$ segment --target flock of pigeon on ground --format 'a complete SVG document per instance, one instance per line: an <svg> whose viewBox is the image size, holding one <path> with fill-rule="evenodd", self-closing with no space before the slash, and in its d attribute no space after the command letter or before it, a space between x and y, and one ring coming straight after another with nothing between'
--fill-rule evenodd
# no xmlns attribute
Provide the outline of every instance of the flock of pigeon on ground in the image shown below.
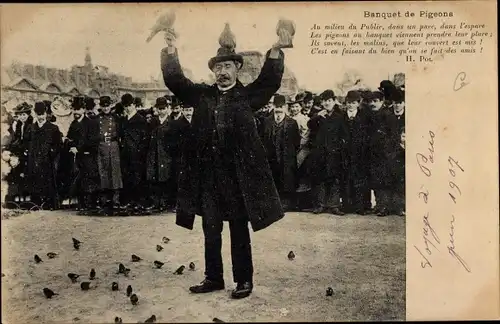
<svg viewBox="0 0 500 324"><path fill-rule="evenodd" d="M132 305L137 305L139 300L138 296L134 293L131 284L126 289L126 294L129 298ZM124 263L120 263L119 265L117 274L122 274L127 277L129 276L130 269L125 267ZM50 289L45 287L43 291L44 296L49 299L59 294ZM84 281L80 283L81 290L86 291L91 288L91 281ZM71 281L72 283L76 283L80 275L73 273L68 273L67 276ZM74 250L79 250L82 242L75 238L72 238ZM185 265L181 265L173 274L181 275L185 269ZM150 318L146 319L144 323L156 323L156 316L153 314ZM139 262L143 259L132 253L131 258L131 262ZM89 275L89 280L94 280L96 277L96 272L94 268L92 268ZM111 291L119 291L118 282L112 282L111 287ZM161 268L164 264L163 262L156 260L153 263L156 268ZM291 261L295 259L295 255L293 251L288 252L288 259ZM58 253L50 252L46 254L49 259L54 259ZM333 289L329 286L326 291L326 296L333 296ZM39 255L35 255L34 258L35 263L43 262ZM195 264L191 261L189 265L189 270L194 271L195 269ZM119 317L115 317L114 323L122 323L122 319ZM162 245L156 245L156 250L159 252L163 250ZM163 237L162 241L166 244L171 240L166 237ZM223 321L215 317L212 322L223 322Z"/></svg>
<svg viewBox="0 0 500 324"><path fill-rule="evenodd" d="M133 289L130 284L126 289L126 294L133 306L137 305L139 300L137 294L133 293ZM119 265L117 274L122 274L127 277L130 273L130 269L126 267L122 262ZM49 288L45 287L43 291L44 296L49 299L56 295L60 295ZM81 290L86 291L91 289L91 281L81 281L80 286ZM72 283L76 283L81 276L78 274L72 273L68 273L67 276L71 281ZM82 242L76 238L72 238L74 250L79 250ZM91 268L89 276L89 280L93 281L96 277L96 272L94 268ZM159 269L165 264L161 261L155 260L153 263L154 267ZM186 267L182 264L173 274L181 275ZM156 323L156 317L153 313L151 317L144 321L144 323ZM140 262L142 258L132 253L131 258L131 262ZM117 282L111 282L111 291L118 291L119 287ZM49 252L46 256L50 259L56 258L58 254L54 252ZM35 255L34 260L37 264L43 261L39 255ZM189 265L189 270L194 271L195 269L195 265L192 261ZM122 319L119 317L115 317L114 323L122 323ZM162 245L156 245L156 250L159 252L163 250ZM171 240L166 237L163 237L162 241L166 244ZM214 318L214 322L218 322L221 320Z"/></svg>

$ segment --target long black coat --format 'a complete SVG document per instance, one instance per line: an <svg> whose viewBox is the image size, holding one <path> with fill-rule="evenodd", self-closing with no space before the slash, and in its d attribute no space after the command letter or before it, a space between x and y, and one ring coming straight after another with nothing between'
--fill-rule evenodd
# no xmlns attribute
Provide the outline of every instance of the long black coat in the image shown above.
<svg viewBox="0 0 500 324"><path fill-rule="evenodd" d="M31 186L27 177L28 169L27 170L28 162L28 146L29 144L27 135L32 124L32 119L29 118L24 124L18 121L15 131L12 126L8 129L11 136L11 140L6 147L14 155L19 158L19 165L13 169L9 178L9 195L16 195L18 194L29 193Z"/></svg>
<svg viewBox="0 0 500 324"><path fill-rule="evenodd" d="M215 85L195 84L185 77L180 66L177 53L169 54L163 48L161 60L161 65L165 84L179 99L195 108L192 120L192 142L190 146L195 148L196 159L181 159L182 170L179 176L179 186L176 224L189 229L193 228L195 214L203 216L204 212L201 207L201 195L207 173L224 173L228 170L217 169L213 162L217 148L213 145L214 133L224 137L218 141L225 155L217 160L234 165L234 173L229 182L233 183L241 194L239 199L243 200L245 210L254 231L260 230L283 218L284 214L262 143L259 137L254 119L254 112L265 105L280 86L284 70L284 54L280 51L279 59L269 59L269 53L266 54L266 59L259 76L253 83L244 86L239 82L223 96ZM214 123L217 114L217 120L222 120L221 124ZM215 194L209 191L204 194Z"/></svg>
<svg viewBox="0 0 500 324"><path fill-rule="evenodd" d="M314 134L311 144L311 151L307 160L309 173L312 184L316 184L324 182L333 182L339 184L343 178L342 156L343 142L345 139L344 130L342 122L342 118L339 112L335 111L331 115L321 116L315 116L308 121L308 126Z"/></svg>
<svg viewBox="0 0 500 324"><path fill-rule="evenodd" d="M147 158L147 180L151 182L167 182L172 176L173 152L177 144L175 138L174 129L171 122L167 116L167 118L162 125L158 117L154 117L151 121L150 128L150 137Z"/></svg>
<svg viewBox="0 0 500 324"><path fill-rule="evenodd" d="M388 113L385 119L386 121L386 128L389 139L392 141L391 146L395 146L396 145L400 142L400 138L401 130L405 125L405 112L400 116L396 116L392 108Z"/></svg>
<svg viewBox="0 0 500 324"><path fill-rule="evenodd" d="M380 189L388 186L388 182L389 163L388 156L389 152L388 150L392 143L389 136L387 128L387 123L386 119L388 114L387 108L384 106L378 111L369 111L370 118L369 141L368 154L369 158L367 162L369 165L369 181L370 189Z"/></svg>
<svg viewBox="0 0 500 324"><path fill-rule="evenodd" d="M28 134L28 174L31 186L31 193L37 196L54 198L57 194L56 170L56 165L62 142L62 135L57 126L48 121L40 128L36 122L30 126Z"/></svg>
<svg viewBox="0 0 500 324"><path fill-rule="evenodd" d="M146 161L148 149L149 126L145 118L141 115L137 113L129 120L123 117L121 132L122 130L121 143L122 147L121 154L122 174L125 187L131 188L142 184L145 179L146 173Z"/></svg>
<svg viewBox="0 0 500 324"><path fill-rule="evenodd" d="M371 125L369 114L366 110L358 110L357 114L351 122L346 112L344 112L342 117L343 133L345 138L345 142L342 157L345 174L344 181L348 188L350 184L356 187L362 187L368 185L369 157L369 136Z"/></svg>
<svg viewBox="0 0 500 324"><path fill-rule="evenodd" d="M275 170L274 175L282 178L277 181L282 184L282 188L283 192L295 192L298 183L297 174L297 155L301 140L298 126L295 120L287 116L284 119L283 150L282 163L278 163L276 156L276 150L275 141L273 135L273 126L275 122L275 117L272 115L264 120L263 143L266 150L269 162L272 170Z"/></svg>

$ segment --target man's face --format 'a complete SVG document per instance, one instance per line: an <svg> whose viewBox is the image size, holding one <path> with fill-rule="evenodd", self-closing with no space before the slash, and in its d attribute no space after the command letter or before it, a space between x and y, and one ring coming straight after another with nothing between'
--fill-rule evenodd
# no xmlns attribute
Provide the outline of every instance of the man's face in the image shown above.
<svg viewBox="0 0 500 324"><path fill-rule="evenodd" d="M307 100L304 104L305 108L308 110L309 110L313 107L314 101L315 100L309 100L308 102Z"/></svg>
<svg viewBox="0 0 500 324"><path fill-rule="evenodd" d="M335 106L336 100L332 98L330 98L326 100L322 100L322 104L323 108L329 112L333 110L334 106Z"/></svg>
<svg viewBox="0 0 500 324"><path fill-rule="evenodd" d="M266 111L272 111L274 109L274 105L272 101L271 101L267 103L265 107Z"/></svg>
<svg viewBox="0 0 500 324"><path fill-rule="evenodd" d="M379 98L375 98L371 100L368 103L369 106L372 111L377 111L381 109L383 103Z"/></svg>
<svg viewBox="0 0 500 324"><path fill-rule="evenodd" d="M77 120L81 118L84 113L84 110L82 109L77 109L79 110L74 110L73 115L75 120Z"/></svg>
<svg viewBox="0 0 500 324"><path fill-rule="evenodd" d="M107 106L105 107L101 107L103 113L105 114L109 114L111 111L111 106Z"/></svg>
<svg viewBox="0 0 500 324"><path fill-rule="evenodd" d="M159 106L161 107L157 107L158 115L159 117L164 118L170 114L170 110L168 106Z"/></svg>
<svg viewBox="0 0 500 324"><path fill-rule="evenodd" d="M287 105L282 105L284 106L276 107L275 106L274 111L275 119L279 121L280 121L285 117L285 113L287 109Z"/></svg>
<svg viewBox="0 0 500 324"><path fill-rule="evenodd" d="M404 110L405 106L405 102L403 101L399 102L394 102L393 106L396 113L400 113Z"/></svg>
<svg viewBox="0 0 500 324"><path fill-rule="evenodd" d="M125 106L125 110L127 114L131 114L132 112L136 110L136 106L133 104L130 105L126 107Z"/></svg>
<svg viewBox="0 0 500 324"><path fill-rule="evenodd" d="M153 115L155 116L159 116L159 111L157 107L153 107Z"/></svg>
<svg viewBox="0 0 500 324"><path fill-rule="evenodd" d="M403 144L404 146L405 142L405 131L402 131L400 138L400 140L401 144Z"/></svg>
<svg viewBox="0 0 500 324"><path fill-rule="evenodd" d="M183 108L183 114L188 121L191 122L194 111L194 108L192 107L187 107Z"/></svg>
<svg viewBox="0 0 500 324"><path fill-rule="evenodd" d="M290 112L291 116L295 116L300 113L300 112L302 108L300 104L301 103L293 103L290 108Z"/></svg>
<svg viewBox="0 0 500 324"><path fill-rule="evenodd" d="M178 116L181 112L182 108L181 110L181 106L177 105L177 106L172 107L172 113L174 116Z"/></svg>
<svg viewBox="0 0 500 324"><path fill-rule="evenodd" d="M360 104L360 102L358 101L347 101L346 104L347 110L350 111L354 111L358 109Z"/></svg>
<svg viewBox="0 0 500 324"><path fill-rule="evenodd" d="M28 114L26 113L21 113L21 115L20 113L18 117L19 121L22 121L20 122L24 123L26 122L28 118Z"/></svg>
<svg viewBox="0 0 500 324"><path fill-rule="evenodd" d="M44 123L47 119L47 115L48 114L44 113L40 115L39 116L37 113L36 118L39 123Z"/></svg>
<svg viewBox="0 0 500 324"><path fill-rule="evenodd" d="M220 62L215 64L212 71L215 75L216 83L221 87L226 87L230 86L235 83L237 76L237 72L239 67L239 63L235 63L234 61L226 61Z"/></svg>

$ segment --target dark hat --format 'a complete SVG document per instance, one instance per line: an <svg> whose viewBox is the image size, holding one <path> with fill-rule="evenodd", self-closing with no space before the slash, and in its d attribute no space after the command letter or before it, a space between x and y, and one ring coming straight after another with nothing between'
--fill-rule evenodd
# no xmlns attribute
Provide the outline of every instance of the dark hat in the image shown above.
<svg viewBox="0 0 500 324"><path fill-rule="evenodd" d="M384 98L384 94L380 91L373 91L371 94L371 100L373 100L378 99L382 101Z"/></svg>
<svg viewBox="0 0 500 324"><path fill-rule="evenodd" d="M239 62L242 67L243 63L243 57L235 52L236 43L234 35L230 30L229 24L227 22L224 29L219 38L219 43L221 47L218 50L216 56L211 58L208 62L208 66L211 71L214 65L219 62L232 61Z"/></svg>
<svg viewBox="0 0 500 324"><path fill-rule="evenodd" d="M125 93L127 94L122 95L121 99L121 103L122 103L124 107L127 107L133 104L134 102L134 97L129 93Z"/></svg>
<svg viewBox="0 0 500 324"><path fill-rule="evenodd" d="M313 99L313 106L321 106L321 97L319 96L314 96Z"/></svg>
<svg viewBox="0 0 500 324"><path fill-rule="evenodd" d="M365 101L371 100L372 92L372 91L365 89L367 90L358 90L358 91L360 95L364 102Z"/></svg>
<svg viewBox="0 0 500 324"><path fill-rule="evenodd" d="M392 94L390 98L388 98L394 102L401 102L405 101L405 92L401 90L395 90Z"/></svg>
<svg viewBox="0 0 500 324"><path fill-rule="evenodd" d="M304 95L303 101L306 102L313 100L313 94L311 92L307 91L306 92L305 90Z"/></svg>
<svg viewBox="0 0 500 324"><path fill-rule="evenodd" d="M320 95L320 98L323 102L323 100L334 99L336 98L334 93L333 90L328 89L328 90L323 91Z"/></svg>
<svg viewBox="0 0 500 324"><path fill-rule="evenodd" d="M47 109L50 109L52 104L52 101L48 100L43 100L42 102L46 105Z"/></svg>
<svg viewBox="0 0 500 324"><path fill-rule="evenodd" d="M124 109L124 107L122 103L121 102L117 102L119 103L116 103L112 109L113 110L115 114L121 115L123 113Z"/></svg>
<svg viewBox="0 0 500 324"><path fill-rule="evenodd" d="M142 99L139 97L135 97L134 102L135 105L139 107L143 107Z"/></svg>
<svg viewBox="0 0 500 324"><path fill-rule="evenodd" d="M397 90L396 86L389 80L384 80L380 82L380 85L378 89L384 94L385 98L390 98L393 92Z"/></svg>
<svg viewBox="0 0 500 324"><path fill-rule="evenodd" d="M285 96L278 94L276 94L273 99L273 103L275 107L280 107L286 104L286 100Z"/></svg>
<svg viewBox="0 0 500 324"><path fill-rule="evenodd" d="M85 100L85 109L88 110L93 110L95 108L96 104L94 99L90 97L86 97Z"/></svg>
<svg viewBox="0 0 500 324"><path fill-rule="evenodd" d="M166 97L160 97L156 99L155 107L164 107L168 106L168 101Z"/></svg>
<svg viewBox="0 0 500 324"><path fill-rule="evenodd" d="M110 106L112 101L111 102L111 97L109 96L101 96L99 101L99 105L103 107L107 107Z"/></svg>
<svg viewBox="0 0 500 324"><path fill-rule="evenodd" d="M182 104L179 98L175 96L174 95L171 99L171 103L172 107L174 107L181 106Z"/></svg>
<svg viewBox="0 0 500 324"><path fill-rule="evenodd" d="M34 108L34 110L35 114L40 115L42 115L47 112L47 107L44 102L36 102Z"/></svg>
<svg viewBox="0 0 500 324"><path fill-rule="evenodd" d="M361 96L359 92L358 91L350 90L352 91L348 91L347 96L346 94L345 102L361 101Z"/></svg>
<svg viewBox="0 0 500 324"><path fill-rule="evenodd" d="M71 99L71 108L75 110L84 109L85 107L85 98L81 96L76 96Z"/></svg>
<svg viewBox="0 0 500 324"><path fill-rule="evenodd" d="M304 100L305 95L304 93L301 93L297 94L294 98L290 98L289 104L302 103Z"/></svg>
<svg viewBox="0 0 500 324"><path fill-rule="evenodd" d="M31 109L31 107L28 103L24 102L15 107L13 112L15 113L13 114L29 113Z"/></svg>
<svg viewBox="0 0 500 324"><path fill-rule="evenodd" d="M193 109L195 108L191 105L184 103L182 105L183 110L185 108L193 108Z"/></svg>

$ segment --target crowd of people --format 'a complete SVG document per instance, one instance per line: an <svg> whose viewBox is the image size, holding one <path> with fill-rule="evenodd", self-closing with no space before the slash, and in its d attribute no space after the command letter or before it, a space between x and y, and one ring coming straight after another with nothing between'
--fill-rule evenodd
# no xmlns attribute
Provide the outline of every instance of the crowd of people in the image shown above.
<svg viewBox="0 0 500 324"><path fill-rule="evenodd" d="M141 99L125 93L116 104L107 96L100 97L97 104L93 98L79 96L72 98L71 103L74 118L65 137L54 122L56 117L52 114L50 101L35 102L34 107L24 102L15 108L9 122L9 138L2 143L2 159L9 169L4 179L8 182L8 192L5 199L7 207L37 206L44 209L75 208L83 215L137 215L176 210L177 182L180 172L190 172L182 169L182 160L190 149L185 140L190 136L191 121L195 108L181 102L174 96L159 97L153 107L143 107ZM316 95L307 91L290 98L276 93L269 103L255 114L256 128L265 149L275 185L285 211L301 210L339 215L347 213L387 215L392 214L404 215L405 161L405 101L404 88L395 86L391 81L384 80L376 91L352 90L342 100L330 89ZM377 203L372 207L372 191Z"/></svg>

